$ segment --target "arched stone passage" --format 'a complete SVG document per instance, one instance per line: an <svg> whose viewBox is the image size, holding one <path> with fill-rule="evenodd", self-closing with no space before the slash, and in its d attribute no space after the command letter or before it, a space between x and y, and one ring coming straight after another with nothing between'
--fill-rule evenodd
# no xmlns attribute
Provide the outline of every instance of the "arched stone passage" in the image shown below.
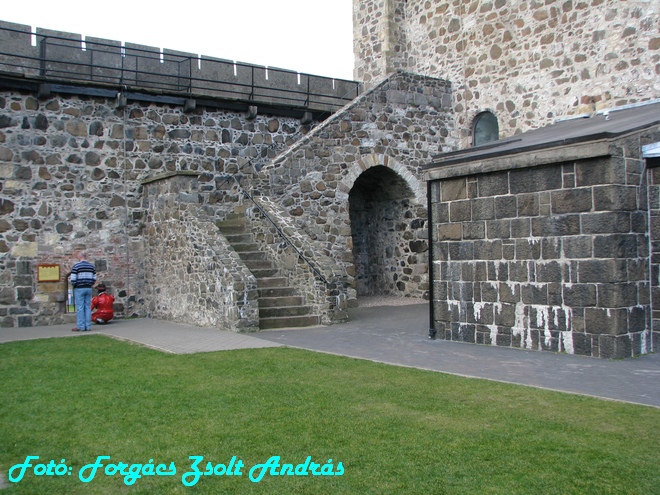
<svg viewBox="0 0 660 495"><path fill-rule="evenodd" d="M406 181L392 169L380 165L366 169L355 181L349 195L349 207L357 296L392 295L422 297L428 286L426 276L428 269L426 250L428 245L425 236L426 212L424 208L419 206L414 193Z"/></svg>

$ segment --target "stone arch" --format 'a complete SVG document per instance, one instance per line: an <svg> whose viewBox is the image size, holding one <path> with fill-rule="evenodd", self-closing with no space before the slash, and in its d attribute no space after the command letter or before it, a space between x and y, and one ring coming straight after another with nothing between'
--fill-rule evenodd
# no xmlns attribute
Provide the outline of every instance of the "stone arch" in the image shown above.
<svg viewBox="0 0 660 495"><path fill-rule="evenodd" d="M407 167L386 155L373 153L373 154L363 156L354 166L350 168L338 186L338 190L348 195L357 180L364 172L370 168L378 166L382 166L390 169L402 178L408 185L413 194L415 204L422 205L426 205L426 187L424 182L419 180Z"/></svg>
<svg viewBox="0 0 660 495"><path fill-rule="evenodd" d="M425 191L420 182L406 169L376 155L371 155L369 160L363 159L360 167L344 180L344 187L350 185L348 196L348 206L351 228L351 244L355 282L358 297L364 296L390 295L423 297L428 287L427 271L428 273Z"/></svg>

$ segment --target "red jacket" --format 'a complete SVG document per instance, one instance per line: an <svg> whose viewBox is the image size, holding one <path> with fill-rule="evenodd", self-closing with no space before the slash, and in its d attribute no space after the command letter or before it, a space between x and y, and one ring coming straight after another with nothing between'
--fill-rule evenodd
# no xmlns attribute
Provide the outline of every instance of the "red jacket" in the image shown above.
<svg viewBox="0 0 660 495"><path fill-rule="evenodd" d="M97 309L99 310L92 314L92 320L96 322L97 319L100 319L106 322L110 320L114 317L113 306L114 300L114 296L108 294L104 292L97 296L92 299L91 306L91 310Z"/></svg>

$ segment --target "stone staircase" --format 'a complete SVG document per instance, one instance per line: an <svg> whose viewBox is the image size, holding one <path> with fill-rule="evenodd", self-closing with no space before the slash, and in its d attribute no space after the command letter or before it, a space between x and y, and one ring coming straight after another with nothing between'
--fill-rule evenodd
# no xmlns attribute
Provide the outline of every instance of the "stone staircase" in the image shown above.
<svg viewBox="0 0 660 495"><path fill-rule="evenodd" d="M248 230L245 214L230 214L225 221L217 223L219 229L257 280L259 303L259 325L261 329L291 328L318 325L320 321L319 315L314 315L311 306L304 306L304 299L296 288L288 285L288 279L276 265L267 256L254 241L253 235Z"/></svg>

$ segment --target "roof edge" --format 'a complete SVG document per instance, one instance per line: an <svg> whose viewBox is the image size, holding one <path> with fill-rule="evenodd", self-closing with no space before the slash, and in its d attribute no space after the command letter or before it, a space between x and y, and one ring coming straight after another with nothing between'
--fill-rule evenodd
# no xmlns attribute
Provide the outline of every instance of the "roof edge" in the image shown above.
<svg viewBox="0 0 660 495"><path fill-rule="evenodd" d="M541 149L534 149L524 152L487 158L469 162L463 161L459 163L443 165L426 171L423 178L428 181L439 180L486 173L529 168L546 165L573 161L583 159L610 156L611 139L583 141L568 146L564 143L551 147L545 147Z"/></svg>

